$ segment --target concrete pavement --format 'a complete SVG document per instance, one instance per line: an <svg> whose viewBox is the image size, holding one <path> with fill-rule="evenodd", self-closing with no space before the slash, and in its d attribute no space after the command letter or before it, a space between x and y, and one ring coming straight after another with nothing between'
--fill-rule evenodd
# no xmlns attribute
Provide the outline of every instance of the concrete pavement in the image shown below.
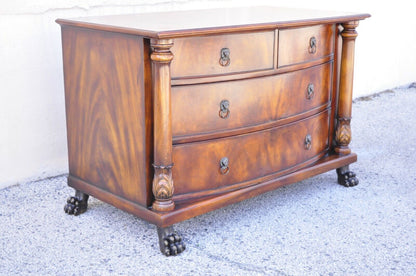
<svg viewBox="0 0 416 276"><path fill-rule="evenodd" d="M416 88L399 89L354 101L353 107L352 134L353 140L351 147L358 155L358 162L350 166L360 179L360 185L348 189L337 184L335 171L324 174L177 224L176 229L183 234L187 247L186 251L179 256L166 258L159 252L155 226L93 198L89 202L89 208L86 213L76 217L66 215L63 210L66 198L74 192L66 186L66 177L62 176L31 183L25 183L0 190L0 275L416 275Z"/></svg>

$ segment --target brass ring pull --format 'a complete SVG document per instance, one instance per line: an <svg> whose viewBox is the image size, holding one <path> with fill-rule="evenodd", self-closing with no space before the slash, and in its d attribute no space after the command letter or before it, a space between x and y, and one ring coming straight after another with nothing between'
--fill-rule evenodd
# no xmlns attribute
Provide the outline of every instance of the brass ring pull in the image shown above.
<svg viewBox="0 0 416 276"><path fill-rule="evenodd" d="M312 138L310 134L308 134L305 136L304 145L304 146L306 150L310 150L312 145Z"/></svg>
<svg viewBox="0 0 416 276"><path fill-rule="evenodd" d="M222 100L220 103L220 108L219 115L221 118L226 119L229 117L230 113L230 112L229 108L230 104L228 100Z"/></svg>
<svg viewBox="0 0 416 276"><path fill-rule="evenodd" d="M311 82L309 85L308 83L306 98L309 100L313 98L314 96L314 86Z"/></svg>
<svg viewBox="0 0 416 276"><path fill-rule="evenodd" d="M313 54L316 53L317 43L317 41L315 37L314 36L310 38L309 43L309 53Z"/></svg>
<svg viewBox="0 0 416 276"><path fill-rule="evenodd" d="M223 157L220 161L220 170L221 174L225 175L229 173L229 161L227 157Z"/></svg>
<svg viewBox="0 0 416 276"><path fill-rule="evenodd" d="M224 67L229 66L230 62L230 49L228 48L222 48L220 52L220 57L219 61L220 65Z"/></svg>

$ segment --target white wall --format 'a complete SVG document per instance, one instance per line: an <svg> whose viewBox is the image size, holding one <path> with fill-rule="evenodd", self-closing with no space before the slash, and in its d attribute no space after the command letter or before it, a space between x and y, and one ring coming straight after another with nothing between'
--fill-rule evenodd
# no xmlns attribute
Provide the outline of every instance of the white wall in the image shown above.
<svg viewBox="0 0 416 276"><path fill-rule="evenodd" d="M0 188L22 182L39 179L68 172L67 157L61 46L59 26L53 21L57 18L63 18L92 15L114 14L218 7L252 5L253 1L245 0L214 1L210 0L155 0L127 0L123 1L109 0L41 0L35 1L23 0L2 1L0 7ZM411 1L400 0L392 1L369 1L349 0L345 6L346 1L320 0L311 1L303 0L280 1L276 0L257 0L256 4L350 11L371 13L373 17L362 22L358 29L359 35L356 45L355 97L369 94L416 81L416 50L416 24L413 18Z"/></svg>

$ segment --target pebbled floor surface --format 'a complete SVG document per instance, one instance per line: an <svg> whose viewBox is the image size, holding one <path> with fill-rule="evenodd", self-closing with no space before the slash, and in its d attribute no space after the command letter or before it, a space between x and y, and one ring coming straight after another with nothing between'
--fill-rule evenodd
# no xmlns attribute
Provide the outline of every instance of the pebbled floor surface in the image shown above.
<svg viewBox="0 0 416 276"><path fill-rule="evenodd" d="M416 275L416 86L408 88L395 89L369 97L357 99L353 104L352 139L351 149L358 154L358 162L350 166L360 179L360 185L348 189L336 183L336 175L334 171L300 182L189 220L176 225L176 229L182 233L187 246L186 251L179 256L166 258L159 252L155 226L91 197L88 212L76 217L66 215L63 210L66 198L74 192L66 186L66 176L61 176L35 182L16 185L0 191L0 275Z"/></svg>

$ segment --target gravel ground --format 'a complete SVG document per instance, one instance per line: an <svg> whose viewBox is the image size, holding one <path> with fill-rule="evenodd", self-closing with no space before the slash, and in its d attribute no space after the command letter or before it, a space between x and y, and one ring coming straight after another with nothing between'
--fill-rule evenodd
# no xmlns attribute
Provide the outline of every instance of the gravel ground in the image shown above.
<svg viewBox="0 0 416 276"><path fill-rule="evenodd" d="M346 188L336 184L336 172L330 172L177 224L176 229L183 234L188 249L179 256L166 258L159 253L155 226L93 198L89 199L89 211L78 217L69 216L63 213L64 201L74 192L66 186L66 176L61 176L31 183L20 184L0 190L0 275L260 275L416 275L416 126L414 119L416 112L416 87L393 90L356 100L353 106L353 140L351 147L358 155L358 162L350 166L361 180L357 187Z"/></svg>

